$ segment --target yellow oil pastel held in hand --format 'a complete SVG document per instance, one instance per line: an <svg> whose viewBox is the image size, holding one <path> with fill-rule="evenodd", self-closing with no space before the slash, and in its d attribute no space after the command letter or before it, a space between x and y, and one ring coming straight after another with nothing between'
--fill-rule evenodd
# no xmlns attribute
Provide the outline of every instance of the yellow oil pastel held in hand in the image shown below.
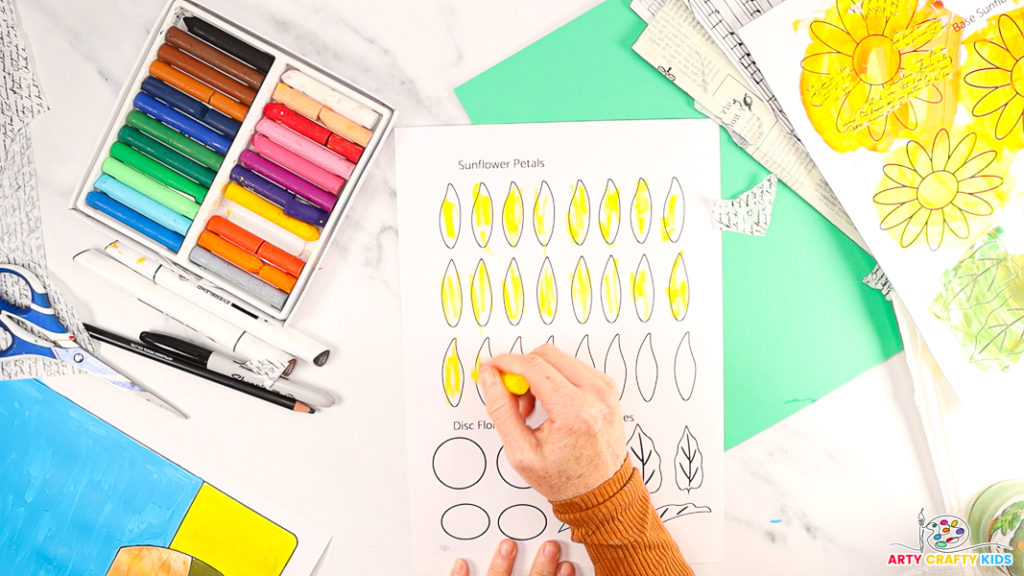
<svg viewBox="0 0 1024 576"><path fill-rule="evenodd" d="M601 298L603 311L607 321L613 324L617 319L621 309L621 283L618 271L617 262L613 256L609 256L602 275L601 286Z"/></svg>
<svg viewBox="0 0 1024 576"><path fill-rule="evenodd" d="M537 291L538 307L541 319L545 324L549 325L554 321L557 311L558 298L556 281L552 266L549 258L545 258L542 265L538 278Z"/></svg>
<svg viewBox="0 0 1024 576"><path fill-rule="evenodd" d="M651 222L651 209L652 201L649 187L645 179L640 178L638 182L636 192L633 199L631 207L631 224L633 233L635 238L638 243L644 243L649 235Z"/></svg>
<svg viewBox="0 0 1024 576"><path fill-rule="evenodd" d="M503 208L502 213L503 229L506 239L511 247L516 247L520 240L523 231L524 211L522 192L516 183L512 181Z"/></svg>
<svg viewBox="0 0 1024 576"><path fill-rule="evenodd" d="M529 390L529 384L525 377L521 375L513 373L500 372L500 376L503 384L510 393L519 396L526 394ZM479 382L480 378L479 367L479 363L474 369L471 375L474 380Z"/></svg>
<svg viewBox="0 0 1024 576"><path fill-rule="evenodd" d="M609 179L600 203L598 219L598 223L604 240L608 246L613 245L618 233L621 219L620 212L620 191L613 181Z"/></svg>
<svg viewBox="0 0 1024 576"><path fill-rule="evenodd" d="M646 255L643 255L638 265L636 272L633 277L632 286L632 293L635 307L638 317L641 322L646 322L650 319L653 312L654 298L654 283L649 262Z"/></svg>
<svg viewBox="0 0 1024 576"><path fill-rule="evenodd" d="M450 327L457 327L461 317L463 304L461 284L457 268L453 260L450 260L442 279L441 292L441 301L442 311L446 321Z"/></svg>
<svg viewBox="0 0 1024 576"><path fill-rule="evenodd" d="M679 242L685 219L685 198L683 194L682 188L677 178L673 176L663 210L662 225L662 237L663 241Z"/></svg>
<svg viewBox="0 0 1024 576"><path fill-rule="evenodd" d="M571 298L575 315L578 321L582 324L586 323L590 316L592 304L592 287L589 269L583 257L580 257L571 279Z"/></svg>
<svg viewBox="0 0 1024 576"><path fill-rule="evenodd" d="M503 297L507 319L511 325L516 326L521 321L525 306L523 282L519 267L514 257L510 263L503 281L502 288Z"/></svg>
<svg viewBox="0 0 1024 576"><path fill-rule="evenodd" d="M486 325L489 321L492 309L493 301L490 277L483 259L480 259L476 268L470 280L470 294L474 317L478 325L482 327Z"/></svg>
<svg viewBox="0 0 1024 576"><path fill-rule="evenodd" d="M582 180L578 180L571 199L568 214L568 229L571 237L575 244L582 245L586 239L589 230L590 220L590 206L589 195Z"/></svg>
<svg viewBox="0 0 1024 576"><path fill-rule="evenodd" d="M555 219L555 209L554 198L547 181L542 181L535 197L533 216L534 229L536 237L541 246L546 247L549 243L553 234Z"/></svg>
<svg viewBox="0 0 1024 576"><path fill-rule="evenodd" d="M457 339L453 338L444 356L442 363L442 379L444 394L449 404L453 407L457 407L461 401L464 384L464 370L457 349Z"/></svg>
<svg viewBox="0 0 1024 576"><path fill-rule="evenodd" d="M667 289L670 308L673 316L676 320L681 321L685 318L689 305L689 289L688 278L682 251L677 256L673 264L670 275L669 282Z"/></svg>
<svg viewBox="0 0 1024 576"><path fill-rule="evenodd" d="M474 233L474 239L481 248L485 248L488 246L492 231L493 223L493 209L491 195L485 183L480 182L474 185L473 191L472 226Z"/></svg>
<svg viewBox="0 0 1024 576"><path fill-rule="evenodd" d="M456 190L452 184L448 184L445 195L442 200L439 216L439 227L443 242L449 249L454 248L457 243L460 234L461 224L461 208Z"/></svg>

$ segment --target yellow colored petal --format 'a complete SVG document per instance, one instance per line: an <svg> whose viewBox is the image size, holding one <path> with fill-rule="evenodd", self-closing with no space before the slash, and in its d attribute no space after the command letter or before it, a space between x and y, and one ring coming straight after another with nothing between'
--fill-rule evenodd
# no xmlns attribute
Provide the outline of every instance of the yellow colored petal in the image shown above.
<svg viewBox="0 0 1024 576"><path fill-rule="evenodd" d="M943 218L943 210L935 210L930 212L928 219L925 226L925 232L927 243L932 250L937 250L941 245L943 239L945 228Z"/></svg>
<svg viewBox="0 0 1024 576"><path fill-rule="evenodd" d="M816 20L810 24L810 32L814 36L822 43L838 53L851 56L857 44L850 36L848 32L826 21Z"/></svg>
<svg viewBox="0 0 1024 576"><path fill-rule="evenodd" d="M811 73L827 75L833 73L835 70L840 69L846 64L850 64L850 57L836 52L824 52L807 56L802 60L801 65L804 70Z"/></svg>
<svg viewBox="0 0 1024 576"><path fill-rule="evenodd" d="M946 165L946 170L956 173L970 157L977 139L976 134L972 132L963 137L956 145L951 153Z"/></svg>
<svg viewBox="0 0 1024 576"><path fill-rule="evenodd" d="M945 225L948 227L953 234L962 239L966 239L969 233L969 225L965 215L958 207L952 205L944 208L943 211Z"/></svg>
<svg viewBox="0 0 1024 576"><path fill-rule="evenodd" d="M914 170L906 166L898 164L886 164L883 168L884 174L891 180L896 183L904 186L915 187L919 185L923 177Z"/></svg>
<svg viewBox="0 0 1024 576"><path fill-rule="evenodd" d="M558 299L557 288L555 277L550 259L546 257L543 262L541 270L538 277L537 289L538 307L541 318L544 324L550 325L554 320L557 312Z"/></svg>
<svg viewBox="0 0 1024 576"><path fill-rule="evenodd" d="M442 279L441 292L441 302L443 314L448 325L454 327L458 325L461 317L463 302L461 284L457 268L453 260L450 260Z"/></svg>
<svg viewBox="0 0 1024 576"><path fill-rule="evenodd" d="M439 224L442 240L448 248L454 248L459 237L461 225L461 209L457 192L452 184L448 184L444 198L442 200L439 217Z"/></svg>
<svg viewBox="0 0 1024 576"><path fill-rule="evenodd" d="M510 262L502 285L503 299L507 318L510 324L514 326L520 323L524 310L524 291L521 273L518 265L514 257Z"/></svg>
<svg viewBox="0 0 1024 576"><path fill-rule="evenodd" d="M547 181L542 181L538 191L535 197L534 212L533 217L535 234L538 241L541 245L546 247L550 241L554 230L555 218L555 211L554 198Z"/></svg>
<svg viewBox="0 0 1024 576"><path fill-rule="evenodd" d="M950 148L949 135L945 129L941 129L936 135L932 145L931 156L931 161L933 170L945 170L949 156Z"/></svg>
<svg viewBox="0 0 1024 576"><path fill-rule="evenodd" d="M568 229L571 237L578 246L583 244L588 234L590 222L590 204L589 195L582 180L578 180L575 187L573 196L570 201L568 212Z"/></svg>
<svg viewBox="0 0 1024 576"><path fill-rule="evenodd" d="M655 292L653 276L647 256L643 254L633 278L632 293L635 307L638 317L641 322L647 322L651 317L653 311Z"/></svg>
<svg viewBox="0 0 1024 576"><path fill-rule="evenodd" d="M652 216L652 199L648 184L645 179L641 178L638 181L636 190L631 207L631 223L634 236L637 242L641 244L645 242L650 231Z"/></svg>
<svg viewBox="0 0 1024 576"><path fill-rule="evenodd" d="M916 13L916 3L906 3L893 11L894 13L890 15L886 24L883 34L888 37L891 38L905 30L913 19Z"/></svg>
<svg viewBox="0 0 1024 576"><path fill-rule="evenodd" d="M871 138L877 141L881 140L884 136L887 128L888 122L889 114L884 114L871 121L868 125L868 131Z"/></svg>
<svg viewBox="0 0 1024 576"><path fill-rule="evenodd" d="M858 81L853 84L850 90L844 97L836 117L836 130L842 132L843 126L857 116L858 112L867 104L870 90L870 86L862 82Z"/></svg>
<svg viewBox="0 0 1024 576"><path fill-rule="evenodd" d="M1000 68L1011 71L1017 59L1003 46L987 39L983 39L974 43L973 47L980 57L994 67Z"/></svg>
<svg viewBox="0 0 1024 576"><path fill-rule="evenodd" d="M883 219L881 223L881 228L887 230L896 227L909 219L923 209L920 203L916 200L906 203L897 207L888 213Z"/></svg>
<svg viewBox="0 0 1024 576"><path fill-rule="evenodd" d="M463 366L457 350L457 339L453 338L444 356L442 363L442 380L444 393L449 404L453 407L458 406L462 398L463 388L465 377Z"/></svg>
<svg viewBox="0 0 1024 576"><path fill-rule="evenodd" d="M616 261L613 256L609 256L602 275L601 292L601 298L603 311L607 321L611 323L615 322L619 315L621 308L621 284Z"/></svg>
<svg viewBox="0 0 1024 576"><path fill-rule="evenodd" d="M586 262L583 257L580 257L571 279L571 298L574 311L577 319L581 324L585 324L589 319L591 311L592 301L592 288L590 272Z"/></svg>
<svg viewBox="0 0 1024 576"><path fill-rule="evenodd" d="M927 222L931 211L922 209L917 212L907 221L900 239L900 245L904 248L911 246L920 236Z"/></svg>
<svg viewBox="0 0 1024 576"><path fill-rule="evenodd" d="M982 96L975 104L972 110L972 115L979 117L986 116L996 111L1000 110L1012 99L1016 96L1016 92L1012 86L1006 85L997 88L991 89Z"/></svg>
<svg viewBox="0 0 1024 576"><path fill-rule="evenodd" d="M493 210L491 196L485 183L480 182L474 185L473 192L474 201L472 209L472 226L474 233L474 237L478 245L482 248L487 248L491 234L493 221Z"/></svg>
<svg viewBox="0 0 1024 576"><path fill-rule="evenodd" d="M1007 104L1000 113L996 124L995 135L997 139L1002 139L1008 136L1020 125L1022 117L1024 114L1024 98L1015 95Z"/></svg>
<svg viewBox="0 0 1024 576"><path fill-rule="evenodd" d="M598 219L600 229L604 240L610 246L614 243L618 233L621 218L620 199L620 190L610 178L607 182L605 191L600 204Z"/></svg>
<svg viewBox="0 0 1024 576"><path fill-rule="evenodd" d="M1024 36L1018 23L1012 18L1005 14L998 16L998 26L1003 46L1005 46L1015 60L1024 56Z"/></svg>
<svg viewBox="0 0 1024 576"><path fill-rule="evenodd" d="M937 85L931 84L921 93L916 96L917 99L930 104L936 104L942 101L942 91Z"/></svg>
<svg viewBox="0 0 1024 576"><path fill-rule="evenodd" d="M952 204L966 213L981 216L986 216L993 213L993 207L989 202L979 195L965 194L957 194L954 198Z"/></svg>
<svg viewBox="0 0 1024 576"><path fill-rule="evenodd" d="M480 259L477 266L470 279L470 291L471 301L474 317L478 325L482 327L486 325L489 321L492 310L493 302L492 290L490 277L483 259Z"/></svg>
<svg viewBox="0 0 1024 576"><path fill-rule="evenodd" d="M978 88L993 88L1011 85L1011 75L1009 71L998 68L982 68L970 72L964 77L964 81L970 86Z"/></svg>
<svg viewBox="0 0 1024 576"><path fill-rule="evenodd" d="M506 200L503 206L502 217L504 233L510 246L516 247L522 235L524 218L524 210L522 193L516 182L511 182Z"/></svg>
<svg viewBox="0 0 1024 576"><path fill-rule="evenodd" d="M837 2L837 9L844 28L849 34L853 40L859 42L868 35L867 28L867 24L860 10L859 2L856 10L851 10L852 6L852 2Z"/></svg>
<svg viewBox="0 0 1024 576"><path fill-rule="evenodd" d="M958 180L965 180L978 174L984 170L996 159L997 155L995 151L989 150L978 154L963 164L963 166L956 170L954 173Z"/></svg>
<svg viewBox="0 0 1024 576"><path fill-rule="evenodd" d="M670 308L674 318L678 321L682 321L685 317L688 311L690 295L688 277L682 251L677 256L673 264L670 275L668 289L668 297Z"/></svg>
<svg viewBox="0 0 1024 576"><path fill-rule="evenodd" d="M916 112L911 102L909 101L904 103L893 112L893 116L906 128L909 130L915 130L918 126L918 120Z"/></svg>
<svg viewBox="0 0 1024 576"><path fill-rule="evenodd" d="M936 18L930 18L914 24L903 33L898 35L894 39L894 43L901 53L918 50L934 39L942 32L943 28L942 22Z"/></svg>
<svg viewBox="0 0 1024 576"><path fill-rule="evenodd" d="M665 241L677 242L679 240L685 220L685 199L681 185L676 177L673 177L671 181L663 210L662 224L663 232Z"/></svg>
<svg viewBox="0 0 1024 576"><path fill-rule="evenodd" d="M1003 180L1001 177L992 175L984 175L982 176L976 176L969 178L960 181L959 190L960 193L974 194L984 192L995 189L1001 185Z"/></svg>
<svg viewBox="0 0 1024 576"><path fill-rule="evenodd" d="M916 187L902 186L891 188L879 192L873 197L873 201L877 204L888 205L897 205L912 201L917 197L918 191Z"/></svg>
<svg viewBox="0 0 1024 576"><path fill-rule="evenodd" d="M923 176L932 172L932 163L927 151L918 141L910 140L906 146L907 155L913 169L919 174Z"/></svg>

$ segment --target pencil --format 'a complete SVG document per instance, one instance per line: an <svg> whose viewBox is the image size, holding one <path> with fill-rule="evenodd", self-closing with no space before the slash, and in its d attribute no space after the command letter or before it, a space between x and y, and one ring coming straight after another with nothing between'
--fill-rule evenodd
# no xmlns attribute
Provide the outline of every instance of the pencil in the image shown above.
<svg viewBox="0 0 1024 576"><path fill-rule="evenodd" d="M315 410L307 404L265 388L239 380L185 362L181 362L162 352L140 343L89 324L84 324L85 329L93 338L174 368L222 385L296 412L314 414Z"/></svg>

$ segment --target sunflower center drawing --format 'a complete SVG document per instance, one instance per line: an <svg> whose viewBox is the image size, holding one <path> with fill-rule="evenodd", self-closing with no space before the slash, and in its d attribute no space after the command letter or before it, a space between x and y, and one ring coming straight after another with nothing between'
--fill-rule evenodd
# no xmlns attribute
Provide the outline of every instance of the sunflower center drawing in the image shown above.
<svg viewBox="0 0 1024 576"><path fill-rule="evenodd" d="M864 83L877 86L892 80L900 70L901 60L901 55L893 40L883 34L869 35L859 42L853 51L852 58L856 75Z"/></svg>
<svg viewBox="0 0 1024 576"><path fill-rule="evenodd" d="M917 196L919 201L924 208L931 210L941 209L951 204L958 192L959 182L954 174L944 170L929 173L918 186Z"/></svg>

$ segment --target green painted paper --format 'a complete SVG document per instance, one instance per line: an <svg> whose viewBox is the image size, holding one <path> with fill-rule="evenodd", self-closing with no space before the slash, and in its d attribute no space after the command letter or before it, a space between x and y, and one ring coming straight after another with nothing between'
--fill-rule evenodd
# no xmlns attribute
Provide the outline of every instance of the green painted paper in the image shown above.
<svg viewBox="0 0 1024 576"><path fill-rule="evenodd" d="M765 238L723 232L725 445L728 449L776 423L903 349L891 306L880 293L860 282L875 266L872 259L780 181L770 227ZM607 0L568 24L454 90L474 124L703 117L693 107L692 99L669 82L630 49L646 25L628 7L628 0ZM757 184L768 172L721 132L722 196L731 199Z"/></svg>

